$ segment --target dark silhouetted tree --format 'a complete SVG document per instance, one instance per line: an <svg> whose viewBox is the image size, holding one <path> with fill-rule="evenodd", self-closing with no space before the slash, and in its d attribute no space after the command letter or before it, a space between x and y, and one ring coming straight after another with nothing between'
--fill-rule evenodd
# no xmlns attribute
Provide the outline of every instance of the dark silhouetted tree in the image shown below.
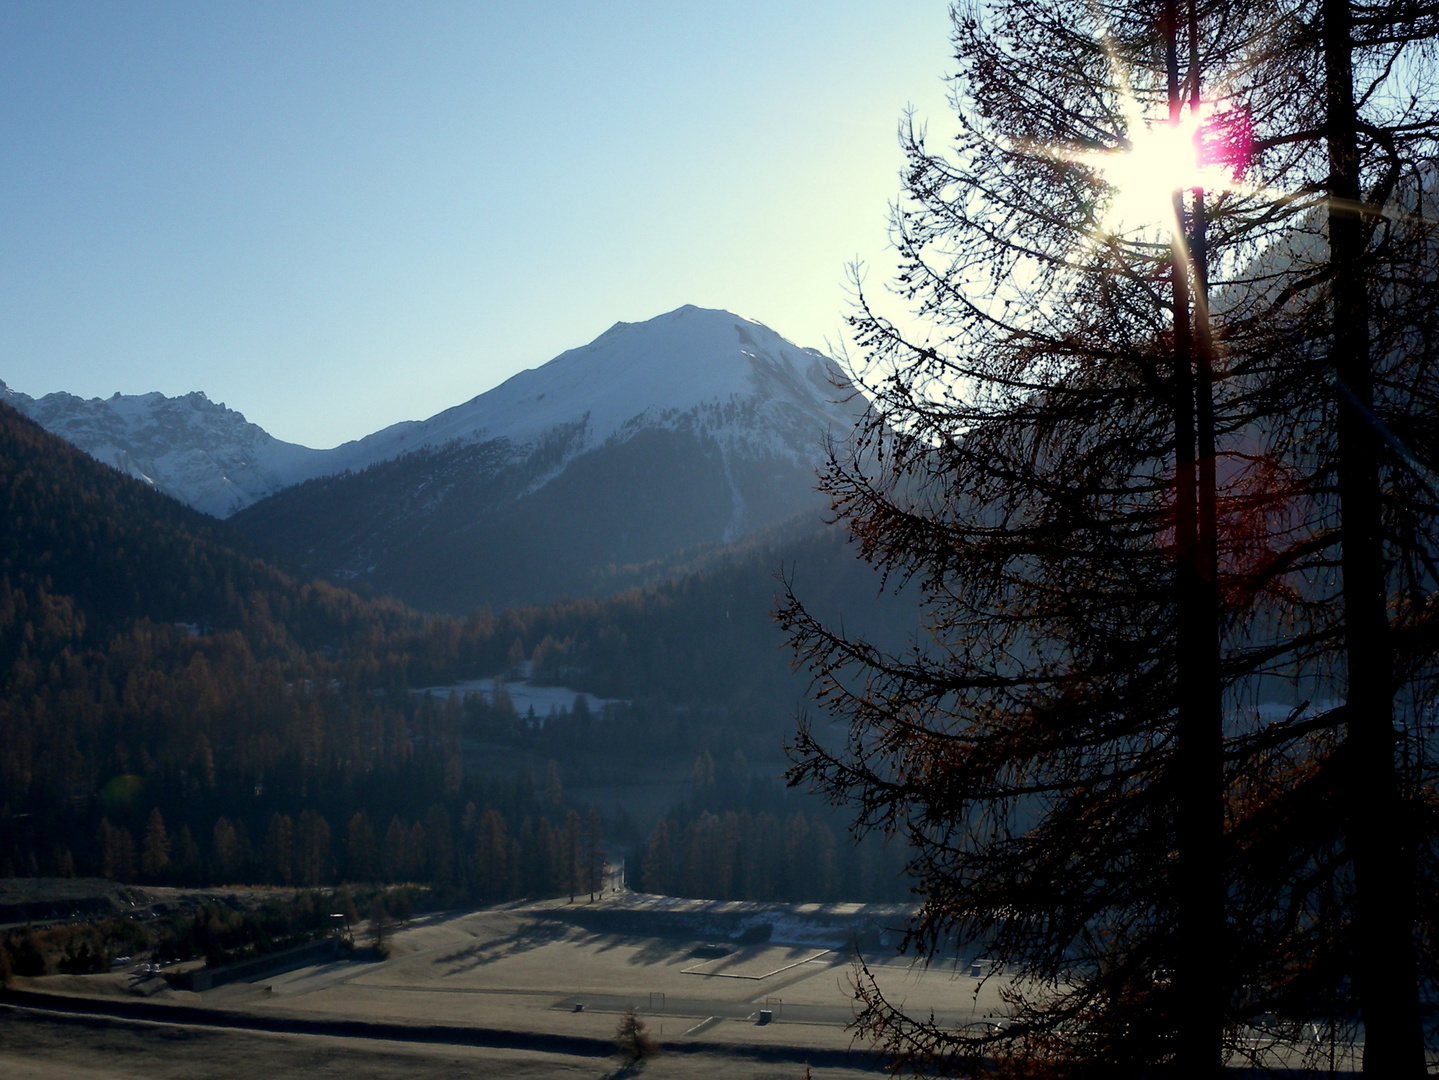
<svg viewBox="0 0 1439 1080"><path fill-rule="evenodd" d="M909 1065L973 1072L1032 1063L1115 1076L1166 1066L1216 1076L1225 1051L1245 1053L1244 1023L1269 1012L1296 1026L1341 1001L1346 1016L1363 1015L1374 1068L1414 1072L1418 1036L1414 852L1433 848L1414 807L1433 804L1433 696L1434 498L1415 450L1433 447L1434 363L1424 320L1436 252L1419 207L1433 179L1433 102L1421 62L1398 54L1433 33L1434 12L1402 7L1079 4L1002 0L955 9L957 140L940 152L908 124L906 190L891 219L901 264L896 286L920 322L891 322L860 292L854 371L873 402L866 422L834 456L823 483L864 557L923 590L927 632L908 653L887 652L814 618L791 592L780 613L824 708L848 725L842 746L803 724L790 776L856 808L859 828L902 832L917 853L911 864L923 901L909 944L931 954L956 936L1012 964L1022 977L1008 1028L947 1030L905 1016L866 982L861 1026ZM1106 164L1141 147L1145 116L1176 125L1204 114L1205 87L1220 88L1200 144L1237 162L1252 142L1251 182L1174 194L1175 218L1160 228L1115 224ZM1401 685L1407 705L1398 757L1390 699ZM1414 646L1402 674L1388 635L1402 627ZM1361 86L1338 54L1364 56ZM1358 344L1368 326L1388 351Z"/></svg>

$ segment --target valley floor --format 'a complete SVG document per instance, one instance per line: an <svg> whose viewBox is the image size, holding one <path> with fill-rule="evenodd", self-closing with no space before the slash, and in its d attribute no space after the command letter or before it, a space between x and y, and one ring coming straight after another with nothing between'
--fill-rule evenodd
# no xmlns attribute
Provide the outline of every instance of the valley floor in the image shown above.
<svg viewBox="0 0 1439 1080"><path fill-rule="evenodd" d="M614 891L595 901L521 903L420 917L394 935L388 959L374 960L367 949L314 963L314 946L290 962L309 965L248 975L198 993L177 989L157 974L137 970L98 975L17 979L13 992L0 997L0 1075L12 1080L147 1080L284 1076L369 1080L416 1076L689 1080L798 1080L805 1075L858 1080L883 1071L846 1028L855 1013L850 942L859 939L871 972L886 998L913 1016L929 1016L947 1027L1001 1019L1003 976L981 980L957 957L926 968L892 955L905 908L887 905L770 905L684 900ZM658 1053L639 1066L625 1065L612 1042L620 1017L633 1006L658 1043ZM1358 1063L1341 1049L1336 1071L1347 1075ZM1285 1065L1315 1067L1301 1052Z"/></svg>
<svg viewBox="0 0 1439 1080"><path fill-rule="evenodd" d="M19 1080L258 1076L297 1073L357 1080L405 1075L522 1077L799 1078L810 1063L815 1077L875 1076L877 1066L844 1028L853 1015L849 939L857 927L874 939L903 918L898 909L855 905L731 905L617 894L595 902L521 904L420 918L396 934L387 960L339 959L195 993L166 987L157 976L124 973L17 980L17 989L73 998L44 1006L22 994L0 1007L0 1074ZM951 968L920 969L893 958L871 967L888 996L947 1022L963 1022L999 1008L997 980L984 984ZM635 1007L661 1046L643 1066L626 1068L611 1048L616 1024L629 1006ZM744 946L725 940L726 931L762 920L773 928L773 939ZM876 943L875 954L894 951Z"/></svg>

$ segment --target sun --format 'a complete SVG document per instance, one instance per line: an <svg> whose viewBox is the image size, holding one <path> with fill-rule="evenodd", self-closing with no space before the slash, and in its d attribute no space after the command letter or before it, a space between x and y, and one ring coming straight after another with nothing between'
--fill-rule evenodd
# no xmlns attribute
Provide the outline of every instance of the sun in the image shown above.
<svg viewBox="0 0 1439 1080"><path fill-rule="evenodd" d="M1246 118L1234 112L1221 112L1208 102L1196 110L1186 109L1177 122L1151 122L1135 114L1128 117L1129 145L1110 151L1073 154L1070 159L1096 170L1110 191L1100 225L1108 234L1121 235L1132 232L1177 228L1173 197L1176 192L1197 189L1212 191L1232 189L1248 159L1251 140Z"/></svg>
<svg viewBox="0 0 1439 1080"><path fill-rule="evenodd" d="M1173 193L1191 187L1199 179L1200 169L1191 125L1164 123L1140 128L1131 138L1129 149L1095 156L1089 161L1101 174L1109 189L1103 221L1106 231L1115 233L1158 225L1174 225Z"/></svg>

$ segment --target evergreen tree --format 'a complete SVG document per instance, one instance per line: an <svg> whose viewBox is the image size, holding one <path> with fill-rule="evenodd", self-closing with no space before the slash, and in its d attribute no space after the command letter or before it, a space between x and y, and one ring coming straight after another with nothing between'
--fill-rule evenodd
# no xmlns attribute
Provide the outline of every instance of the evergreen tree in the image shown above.
<svg viewBox="0 0 1439 1080"><path fill-rule="evenodd" d="M329 826L324 817L312 810L306 809L300 813L296 829L296 875L299 883L312 889L329 880L331 869L331 836Z"/></svg>
<svg viewBox="0 0 1439 1080"><path fill-rule="evenodd" d="M474 862L476 890L482 898L494 899L507 894L509 840L503 815L496 809L490 808L483 813L476 831Z"/></svg>
<svg viewBox="0 0 1439 1080"><path fill-rule="evenodd" d="M631 1006L622 1016L616 1028L616 1043L620 1054L630 1063L637 1063L652 1055L657 1048L655 1041L648 1031L646 1024Z"/></svg>
<svg viewBox="0 0 1439 1080"><path fill-rule="evenodd" d="M384 836L381 858L381 868L385 880L391 882L403 881L409 877L409 870L413 861L409 851L410 837L409 832L401 822L398 816L393 816Z"/></svg>
<svg viewBox="0 0 1439 1080"><path fill-rule="evenodd" d="M373 881L379 876L379 861L376 840L367 815L361 810L357 810L351 818L347 828L346 853L348 878L355 881Z"/></svg>
<svg viewBox="0 0 1439 1080"><path fill-rule="evenodd" d="M241 862L241 853L239 837L232 823L222 815L216 822L213 830L211 848L212 878L221 883L229 883L235 881Z"/></svg>
<svg viewBox="0 0 1439 1080"><path fill-rule="evenodd" d="M1415 846L1425 841L1403 791L1407 781L1395 748L1409 740L1394 724L1399 668L1390 606L1428 605L1435 592L1435 503L1439 490L1415 491L1413 451L1433 440L1410 428L1423 442L1385 446L1387 423L1415 417L1414 407L1431 409L1436 381L1433 347L1405 332L1432 319L1434 267L1439 255L1430 230L1406 223L1396 230L1382 225L1382 210L1400 208L1421 219L1430 211L1424 191L1434 183L1434 151L1439 148L1439 95L1421 103L1412 86L1394 85L1383 70L1399 64L1429 64L1439 29L1437 13L1402 4L1357 7L1346 0L1323 0L1317 7L1325 96L1324 148L1328 158L1327 207L1330 334L1326 368L1334 386L1335 484L1339 514L1345 685L1345 745L1349 757L1345 830L1355 875L1353 980L1365 1032L1365 1075L1416 1078L1427 1076L1417 961ZM1394 236L1420 232L1420 296L1394 297L1413 286L1382 274L1395 268ZM1418 494L1421 504L1386 515L1386 492ZM1373 106L1373 96L1410 93L1408 104ZM1387 346L1399 356L1376 354ZM1420 757L1433 751L1420 743Z"/></svg>
<svg viewBox="0 0 1439 1080"><path fill-rule="evenodd" d="M455 870L454 844L449 815L442 805L433 803L425 815L425 834L427 846L427 859L430 880L441 886L448 886L453 882Z"/></svg>
<svg viewBox="0 0 1439 1080"><path fill-rule="evenodd" d="M560 866L560 889L569 893L570 902L573 903L575 894L585 888L584 873L584 862L581 846L582 825L579 813L572 809L567 812L561 837Z"/></svg>
<svg viewBox="0 0 1439 1080"><path fill-rule="evenodd" d="M101 818L98 837L101 853L101 873L103 877L114 880L131 881L135 875L135 853L133 837L127 828L112 826L108 819Z"/></svg>
<svg viewBox="0 0 1439 1080"><path fill-rule="evenodd" d="M1432 101L1396 94L1397 53L1433 32L1428 11L1322 3L1303 10L1202 4L1094 5L1003 0L956 9L958 139L937 153L910 124L905 198L894 208L900 291L932 330L917 338L862 300L854 325L872 412L849 446L836 453L824 483L864 556L925 593L927 638L908 654L893 655L815 620L792 593L780 613L827 709L849 724L840 748L803 726L791 776L857 808L859 827L901 832L913 843L922 906L910 943L930 953L956 935L1015 965L1033 988L1004 1032L946 1031L905 1017L868 984L862 1025L906 1062L983 1072L994 1061L1067 1061L1071 1071L1144 1072L1163 1062L1211 1077L1251 1016L1276 1012L1297 1028L1352 979L1376 1069L1414 1070L1417 1031L1412 853L1376 823L1416 821L1402 802L1432 800L1432 644L1410 654L1405 773L1392 736L1390 622L1432 629L1434 499L1418 489L1411 445L1432 446L1433 359L1418 317L1435 275L1427 225L1384 227L1432 183ZM1179 129L1206 114L1205 86L1221 88L1216 114L1195 139L1236 164L1253 137L1253 183L1175 192L1167 227L1116 225L1112 163L1143 148L1146 116ZM1355 187L1341 141L1363 131L1376 184ZM1277 724L1255 709L1279 684L1294 692L1290 716ZM1369 83L1361 93L1338 55L1367 49ZM1354 340L1376 325L1395 352L1385 364ZM1375 948L1336 953L1349 924ZM1386 371L1388 396L1371 394L1364 365ZM1366 223L1350 253L1339 218ZM1337 689L1346 711L1308 708ZM1382 320L1363 307L1366 296L1390 303ZM1359 101L1371 112L1363 124L1343 119ZM1409 259L1406 279L1381 272Z"/></svg>
<svg viewBox="0 0 1439 1080"><path fill-rule="evenodd" d="M162 816L158 808L153 808L148 818L141 855L141 870L148 880L158 880L166 871L170 864L171 842L167 833Z"/></svg>
<svg viewBox="0 0 1439 1080"><path fill-rule="evenodd" d="M266 872L270 880L278 884L293 884L295 880L296 862L294 821L289 815L276 812L271 817L263 844L263 854Z"/></svg>
<svg viewBox="0 0 1439 1080"><path fill-rule="evenodd" d="M591 902L603 888L605 862L604 855L604 833L603 822L597 809L591 808L585 820L584 835L583 876L585 888L589 891Z"/></svg>
<svg viewBox="0 0 1439 1080"><path fill-rule="evenodd" d="M174 842L171 858L172 863L180 880L187 884L198 884L201 872L201 860L199 848L187 823L182 824Z"/></svg>

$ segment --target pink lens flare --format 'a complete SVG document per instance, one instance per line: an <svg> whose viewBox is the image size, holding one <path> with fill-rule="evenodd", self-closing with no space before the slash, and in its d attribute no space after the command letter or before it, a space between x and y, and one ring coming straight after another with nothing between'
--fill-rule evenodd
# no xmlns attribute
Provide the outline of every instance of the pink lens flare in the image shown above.
<svg viewBox="0 0 1439 1080"><path fill-rule="evenodd" d="M1253 124L1248 110L1233 108L1220 111L1211 103L1202 103L1199 113L1200 121L1194 133L1197 162L1201 168L1211 166L1229 166L1233 181L1238 181L1252 160L1253 152Z"/></svg>

